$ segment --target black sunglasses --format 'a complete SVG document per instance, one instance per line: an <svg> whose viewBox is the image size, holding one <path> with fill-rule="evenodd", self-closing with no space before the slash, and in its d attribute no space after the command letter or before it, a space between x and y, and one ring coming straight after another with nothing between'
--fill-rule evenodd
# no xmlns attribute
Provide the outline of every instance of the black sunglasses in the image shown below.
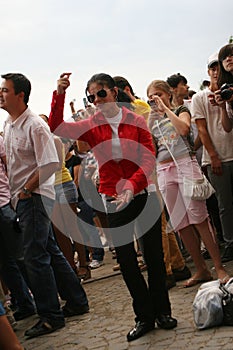
<svg viewBox="0 0 233 350"><path fill-rule="evenodd" d="M91 103L93 103L96 97L97 96L101 98L105 98L107 95L107 91L104 89L99 90L96 94L87 95L87 100Z"/></svg>

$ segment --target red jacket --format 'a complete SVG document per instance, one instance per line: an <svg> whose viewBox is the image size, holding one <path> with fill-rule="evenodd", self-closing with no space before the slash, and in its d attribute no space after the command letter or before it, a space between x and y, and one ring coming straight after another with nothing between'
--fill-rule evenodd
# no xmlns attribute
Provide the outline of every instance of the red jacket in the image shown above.
<svg viewBox="0 0 233 350"><path fill-rule="evenodd" d="M111 127L101 112L99 112L87 119L75 123L63 122L63 115L65 94L61 94L57 95L56 90L53 94L51 109L49 120L49 124L51 131L60 136L76 140L77 139L88 142L92 149L99 165L99 171L100 183L99 192L111 196L121 193L123 190L130 189L136 194L152 183L151 179L151 175L155 167L155 153L151 135L148 129L144 118L136 114L122 106L122 120L119 125L118 132L120 140L122 153L122 159L118 162L112 159L112 131Z"/></svg>

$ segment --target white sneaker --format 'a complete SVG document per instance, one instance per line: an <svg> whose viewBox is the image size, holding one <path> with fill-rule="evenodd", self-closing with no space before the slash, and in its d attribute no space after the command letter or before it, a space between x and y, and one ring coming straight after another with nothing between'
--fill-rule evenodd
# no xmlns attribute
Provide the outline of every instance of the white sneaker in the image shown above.
<svg viewBox="0 0 233 350"><path fill-rule="evenodd" d="M95 269L101 267L103 265L103 261L94 260L93 259L89 265L91 269Z"/></svg>

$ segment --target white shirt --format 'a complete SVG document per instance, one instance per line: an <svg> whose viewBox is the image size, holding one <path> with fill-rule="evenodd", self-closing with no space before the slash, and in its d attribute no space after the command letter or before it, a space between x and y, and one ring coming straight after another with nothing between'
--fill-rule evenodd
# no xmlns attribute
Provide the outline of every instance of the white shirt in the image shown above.
<svg viewBox="0 0 233 350"><path fill-rule="evenodd" d="M120 161L122 158L122 153L120 141L118 133L118 128L120 123L122 119L122 109L120 109L119 113L114 117L110 118L106 118L112 129L112 159L114 159L116 161Z"/></svg>
<svg viewBox="0 0 233 350"><path fill-rule="evenodd" d="M0 207L1 207L9 203L10 201L10 195L9 182L8 178L6 174L6 170L3 162L1 158L0 163ZM4 157L6 155L2 136L0 136L0 157Z"/></svg>
<svg viewBox="0 0 233 350"><path fill-rule="evenodd" d="M222 162L233 161L233 130L229 133L225 132L222 125L221 118L221 110L219 106L212 106L209 101L208 95L212 94L211 90L207 88L195 94L192 98L191 109L191 113L194 119L205 119L207 124L207 129L216 151L220 158ZM209 155L205 147L203 147L202 164L203 166L208 165L211 163Z"/></svg>
<svg viewBox="0 0 233 350"><path fill-rule="evenodd" d="M47 164L60 162L59 161L54 142L53 135L50 131L48 125L40 117L33 113L32 113L28 107L21 116L20 116L13 122L9 115L4 126L4 139L6 151L7 165L10 188L12 199L12 204L16 209L19 194L29 178L33 175L38 168ZM54 186L54 181L55 177L54 175L38 186L33 192L55 199Z"/></svg>

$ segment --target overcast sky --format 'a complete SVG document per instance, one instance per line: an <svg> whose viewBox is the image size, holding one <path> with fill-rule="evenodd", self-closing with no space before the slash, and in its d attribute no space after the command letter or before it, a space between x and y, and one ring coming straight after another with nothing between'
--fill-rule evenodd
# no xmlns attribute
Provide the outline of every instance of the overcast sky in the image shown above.
<svg viewBox="0 0 233 350"><path fill-rule="evenodd" d="M32 84L32 91L29 106L36 113L49 113L52 90L56 88L56 80L60 73L65 71L72 72L70 89L67 93L66 117L70 116L69 102L75 98L76 108L83 108L82 100L87 80L95 73L104 72L113 75L122 75L128 79L136 92L141 98L146 98L146 88L153 79L165 79L170 75L178 72L185 75L191 88L197 90L203 80L207 78L206 67L207 58L228 42L229 37L233 34L232 16L233 10L233 0L218 1L214 0L197 0L193 1L173 0L160 1L156 0L55 0L40 0L36 1L28 0L0 0L1 17L0 28L1 61L0 70L1 74L11 72L19 72L25 74L30 80ZM0 128L7 114L0 110Z"/></svg>

